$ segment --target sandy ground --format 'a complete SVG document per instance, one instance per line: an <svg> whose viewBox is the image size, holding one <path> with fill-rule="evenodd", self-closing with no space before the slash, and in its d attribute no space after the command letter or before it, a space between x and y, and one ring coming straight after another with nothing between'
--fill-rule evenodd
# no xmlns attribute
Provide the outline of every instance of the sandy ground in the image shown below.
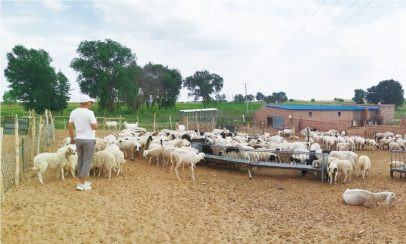
<svg viewBox="0 0 406 244"><path fill-rule="evenodd" d="M39 184L37 178L27 174L21 186L13 188L6 193L6 201L2 206L1 232L2 243L194 243L310 243L322 241L324 243L406 243L406 228L405 179L397 177L393 179L389 176L387 166L390 156L389 152L358 152L370 156L373 166L368 180L354 179L350 184L331 186L310 175L303 178L296 171L282 170L259 170L252 180L248 179L246 172L212 166L198 165L196 172L196 182L191 182L189 169L180 170L181 182L166 168L158 167L154 164L149 165L143 160L129 161L125 166L125 176L115 176L110 180L103 178L91 178L95 189L85 192L75 191L76 180L70 177L63 181L57 180L54 172L47 172L44 185ZM384 204L372 209L342 205L341 194L347 188L360 188L375 191L394 191L398 199L396 207L390 209ZM58 133L58 140L67 134Z"/></svg>

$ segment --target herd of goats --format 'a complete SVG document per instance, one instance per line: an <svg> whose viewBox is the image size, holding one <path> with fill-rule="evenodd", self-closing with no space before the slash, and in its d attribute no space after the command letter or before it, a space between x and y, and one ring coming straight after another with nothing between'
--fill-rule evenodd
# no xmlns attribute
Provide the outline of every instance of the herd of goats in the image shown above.
<svg viewBox="0 0 406 244"><path fill-rule="evenodd" d="M159 165L166 166L170 164L179 180L178 170L180 166L190 166L192 179L195 180L194 171L196 164L204 159L206 154L215 155L233 159L242 159L248 162L269 162L310 165L315 168L322 167L322 157L327 156L327 171L329 183L336 184L338 176L342 174L344 177L343 182L350 181L353 175L367 177L372 163L366 154L358 156L354 151L363 150L374 150L381 149L400 150L405 149L406 141L402 135L395 135L390 132L376 133L374 139L367 139L357 136L346 136L344 132L340 133L334 130L325 132L311 131L307 128L300 132L306 141L296 141L297 137L292 134L292 130L286 129L279 131L278 135L267 134L251 136L246 133L232 132L225 129L215 129L211 132L189 131L182 125L178 125L176 130L165 129L159 132L149 132L144 128L139 127L137 123L133 124L125 123L125 129L101 138L96 138L95 152L91 168L91 174L110 178L113 172L118 175L123 174L123 167L127 159L133 160L137 156L148 159L149 165L153 159ZM42 153L35 156L33 170L37 173L40 183L43 184L43 175L48 168L56 168L58 173L57 177L63 179L69 171L74 178L77 162L76 146L69 143L69 138L65 138L62 146L55 153ZM392 166L405 166L404 162L398 161L391 161ZM200 143L200 150L193 147L194 143Z"/></svg>

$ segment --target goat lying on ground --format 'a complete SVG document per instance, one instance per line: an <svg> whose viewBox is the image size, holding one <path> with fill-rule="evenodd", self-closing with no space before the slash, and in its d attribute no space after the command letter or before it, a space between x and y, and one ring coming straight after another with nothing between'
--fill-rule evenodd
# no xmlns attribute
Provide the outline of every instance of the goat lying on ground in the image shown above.
<svg viewBox="0 0 406 244"><path fill-rule="evenodd" d="M389 207L394 207L395 195L393 192L382 192L374 193L366 190L356 189L348 189L344 191L343 196L343 202L349 205L356 206L374 207L376 206L378 202L385 200Z"/></svg>

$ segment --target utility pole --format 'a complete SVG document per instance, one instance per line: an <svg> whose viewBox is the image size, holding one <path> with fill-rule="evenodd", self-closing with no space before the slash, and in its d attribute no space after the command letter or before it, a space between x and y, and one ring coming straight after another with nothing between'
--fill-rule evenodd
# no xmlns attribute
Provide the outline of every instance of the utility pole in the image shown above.
<svg viewBox="0 0 406 244"><path fill-rule="evenodd" d="M245 98L247 105L246 103L247 115L248 117L248 106L247 91L247 83L244 83L245 89Z"/></svg>

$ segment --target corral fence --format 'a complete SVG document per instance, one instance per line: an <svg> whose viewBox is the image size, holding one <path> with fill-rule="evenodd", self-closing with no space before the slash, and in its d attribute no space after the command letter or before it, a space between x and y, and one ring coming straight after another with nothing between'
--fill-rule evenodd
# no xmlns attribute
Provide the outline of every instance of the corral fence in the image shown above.
<svg viewBox="0 0 406 244"><path fill-rule="evenodd" d="M51 112L46 110L44 115L36 115L34 111L31 111L27 117L19 117L15 114L14 117L2 117L1 120L1 155L0 190L2 195L14 185L19 185L20 181L23 180L23 174L32 168L33 158L39 153L43 151L55 142L55 132L54 119Z"/></svg>
<svg viewBox="0 0 406 244"><path fill-rule="evenodd" d="M120 130L124 128L124 122L130 123L134 123L138 122L139 126L145 128L149 131L159 131L165 129L175 130L179 124L183 124L187 130L212 131L213 129L226 128L233 131L245 132L251 134L275 133L278 130L260 125L254 125L251 116L229 114L222 112L220 112L215 115L200 116L192 115L185 115L181 120L178 116L166 115L162 115L158 112L153 114L153 116L147 117L140 115L133 117L133 119L127 119L123 116L110 117L98 116L96 117L100 129L108 129L106 122L113 121L117 122L117 130ZM54 116L55 120L55 127L61 129L66 129L69 120L69 116Z"/></svg>

